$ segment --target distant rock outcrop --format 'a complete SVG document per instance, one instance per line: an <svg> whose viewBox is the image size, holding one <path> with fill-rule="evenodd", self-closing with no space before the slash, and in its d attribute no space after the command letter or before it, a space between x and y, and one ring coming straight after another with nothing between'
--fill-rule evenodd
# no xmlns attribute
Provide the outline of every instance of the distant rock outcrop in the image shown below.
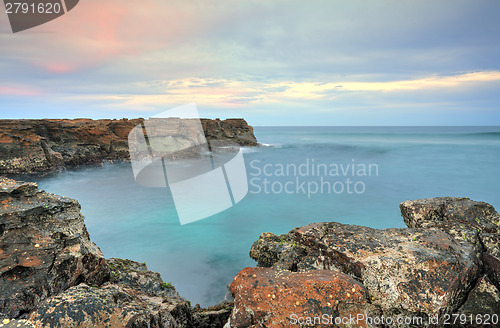
<svg viewBox="0 0 500 328"><path fill-rule="evenodd" d="M43 119L41 120L0 120L0 174L34 173L55 171L67 167L74 167L91 164L99 164L104 161L129 160L128 134L134 127L142 123L143 119L100 120L82 119L69 120L65 119ZM201 119L202 128L208 141L217 140L228 140L243 146L254 146L258 144L253 132L253 128L243 119L212 120L208 119Z"/></svg>

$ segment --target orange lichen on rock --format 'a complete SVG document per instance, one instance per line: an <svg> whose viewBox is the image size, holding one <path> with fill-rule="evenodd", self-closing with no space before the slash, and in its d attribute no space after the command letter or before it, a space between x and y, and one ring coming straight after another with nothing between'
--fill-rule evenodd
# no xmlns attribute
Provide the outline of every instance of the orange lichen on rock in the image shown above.
<svg viewBox="0 0 500 328"><path fill-rule="evenodd" d="M367 300L367 291L362 284L348 275L338 272L327 270L316 270L301 272L293 272L268 268L245 268L235 278L230 287L231 292L235 295L235 306L230 321L231 327L289 327L302 318L317 318L325 327L332 325L326 324L327 320L333 320L340 315L347 314L346 309L353 313L366 313L375 309Z"/></svg>

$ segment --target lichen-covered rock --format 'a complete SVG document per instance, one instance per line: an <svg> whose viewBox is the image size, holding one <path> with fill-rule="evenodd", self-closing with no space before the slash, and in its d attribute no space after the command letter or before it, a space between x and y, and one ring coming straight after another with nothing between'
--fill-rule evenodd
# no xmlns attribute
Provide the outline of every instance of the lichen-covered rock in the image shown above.
<svg viewBox="0 0 500 328"><path fill-rule="evenodd" d="M0 328L34 328L33 324L28 320L24 319L18 319L20 320L14 319L4 319L0 320Z"/></svg>
<svg viewBox="0 0 500 328"><path fill-rule="evenodd" d="M474 288L470 293L465 303L460 308L458 312L460 314L464 314L468 316L472 315L474 319L472 321L474 327L484 327L484 325L478 323L475 319L478 314L481 318L485 318L494 314L500 315L500 294L497 288L492 284L487 276L482 276Z"/></svg>
<svg viewBox="0 0 500 328"><path fill-rule="evenodd" d="M174 286L170 283L165 283L158 272L149 271L145 263L139 263L134 261L121 259L112 258L105 260L110 269L110 283L116 285L134 290L150 297L159 297L166 303L173 305L187 303L187 301L179 295ZM224 302L215 306L205 309L198 307L193 309L190 313L182 310L180 313L174 312L173 316L176 317L176 321L183 327L210 328L221 328L227 321L232 309L232 302ZM176 311L182 308L176 307ZM182 318L179 318L179 314L182 314Z"/></svg>
<svg viewBox="0 0 500 328"><path fill-rule="evenodd" d="M85 284L81 284L70 288L61 294L48 298L38 306L36 310L32 312L29 319L35 327L46 328L73 328L86 327L105 328L132 327L136 328L143 327L159 328L176 327L189 327L190 323L184 321L190 318L190 309L187 302L170 302L161 297L155 297L127 287L123 285L108 284L102 287L92 287Z"/></svg>
<svg viewBox="0 0 500 328"><path fill-rule="evenodd" d="M484 202L473 201L468 198L446 197L440 197L436 198L415 200L406 201L400 204L401 213L407 226L411 228L438 228L460 239L462 239L477 246L482 252L482 242L489 253L496 257L500 256L500 238L499 234L500 222L500 216L496 211L493 206Z"/></svg>
<svg viewBox="0 0 500 328"><path fill-rule="evenodd" d="M185 302L186 300L180 296L173 285L169 283L165 283L162 279L160 273L149 271L145 263L140 263L125 259L112 258L105 260L110 270L110 283L124 286L151 296L161 297L170 301L168 302Z"/></svg>
<svg viewBox="0 0 500 328"><path fill-rule="evenodd" d="M107 279L108 273L101 251L90 239L84 223L84 218L80 212L80 206L77 201L38 190L37 184L18 182L5 178L0 178L0 317L16 318L32 310L41 300L82 282L95 285L101 284Z"/></svg>
<svg viewBox="0 0 500 328"><path fill-rule="evenodd" d="M403 202L400 207L403 218L408 227L413 228L436 228L445 231L460 240L464 240L475 246L477 254L483 261L485 265L485 270L488 274L492 282L500 289L500 216L494 208L494 207L487 203L474 201L467 198L445 197L425 199L407 201Z"/></svg>
<svg viewBox="0 0 500 328"><path fill-rule="evenodd" d="M334 271L324 270L314 270L302 272L293 272L271 268L244 268L234 279L230 287L231 291L235 297L235 302L228 326L242 328L253 327L266 327L270 328L298 326L312 326L314 322L316 327L331 327L337 317L357 317L358 314L369 315L379 314L378 308L369 303L367 290L362 284L348 275ZM366 322L359 322L356 326L366 327Z"/></svg>
<svg viewBox="0 0 500 328"><path fill-rule="evenodd" d="M361 281L368 291L373 304L379 305L385 313L397 312L418 313L429 315L440 313L450 313L456 310L463 302L479 274L478 262L474 248L465 242L460 243L448 234L436 229L386 229L382 230L330 222L313 224L292 230L287 235L278 237L266 234L253 244L250 254L260 265L273 266L283 269L283 262L287 268L295 268L299 272L314 269L324 269L343 272ZM268 259L276 259L274 263Z"/></svg>
<svg viewBox="0 0 500 328"><path fill-rule="evenodd" d="M132 327L167 328L174 327L197 328L221 328L228 320L232 307L232 303L227 303L208 309L195 308L191 309L189 302L180 296L171 284L163 282L159 274L148 270L146 264L133 261L113 258L106 261L110 269L110 281L99 287L91 287L85 284L80 284L44 301L31 313L29 318L31 323L40 328L90 327L105 328Z"/></svg>
<svg viewBox="0 0 500 328"><path fill-rule="evenodd" d="M0 174L11 174L44 172L90 164L99 164L104 161L129 160L128 134L134 127L142 123L143 119L100 120L82 119L69 120L65 119L45 119L41 120L0 120ZM253 129L244 119L236 119L218 120L202 119L201 123L208 140L227 140L243 146L257 146L257 141L253 133ZM175 126L170 127L175 130Z"/></svg>
<svg viewBox="0 0 500 328"><path fill-rule="evenodd" d="M262 233L257 242L253 244L249 253L250 257L258 262L259 266L266 267L270 267L272 266L278 269L294 271L298 270L297 266L307 254L306 247L296 244L293 240L292 236L288 234L277 236L271 233Z"/></svg>

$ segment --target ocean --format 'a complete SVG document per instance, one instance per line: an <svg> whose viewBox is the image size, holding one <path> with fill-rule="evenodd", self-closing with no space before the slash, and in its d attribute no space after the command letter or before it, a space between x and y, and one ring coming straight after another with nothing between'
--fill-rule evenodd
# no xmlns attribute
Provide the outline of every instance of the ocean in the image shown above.
<svg viewBox="0 0 500 328"><path fill-rule="evenodd" d="M169 189L140 187L134 180L130 163L107 164L101 167L87 167L33 179L46 191L74 198L80 202L91 238L101 249L106 257L126 258L147 263L150 270L160 272L164 281L171 282L184 297L203 306L213 305L224 299L228 285L242 268L256 264L248 255L251 246L262 232L285 233L294 228L314 222L334 221L377 228L405 227L399 211L399 204L405 200L444 196L466 197L487 202L500 209L500 127L255 127L255 134L262 146L243 149L249 187L248 195L234 206L220 213L199 221L185 225L180 224Z"/></svg>

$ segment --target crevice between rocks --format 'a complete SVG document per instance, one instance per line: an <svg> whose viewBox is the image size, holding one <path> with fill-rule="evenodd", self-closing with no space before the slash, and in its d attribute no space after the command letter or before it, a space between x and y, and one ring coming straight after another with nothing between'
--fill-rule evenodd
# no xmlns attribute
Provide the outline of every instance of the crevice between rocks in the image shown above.
<svg viewBox="0 0 500 328"><path fill-rule="evenodd" d="M478 261L478 274L474 280L465 291L464 296L457 304L455 308L450 313L455 313L460 310L460 308L466 304L469 298L471 293L478 285L482 277L486 275L485 265L483 259L483 255L487 253L487 249L484 244L481 238L480 233L476 231L476 236L481 248L481 251L477 259Z"/></svg>

